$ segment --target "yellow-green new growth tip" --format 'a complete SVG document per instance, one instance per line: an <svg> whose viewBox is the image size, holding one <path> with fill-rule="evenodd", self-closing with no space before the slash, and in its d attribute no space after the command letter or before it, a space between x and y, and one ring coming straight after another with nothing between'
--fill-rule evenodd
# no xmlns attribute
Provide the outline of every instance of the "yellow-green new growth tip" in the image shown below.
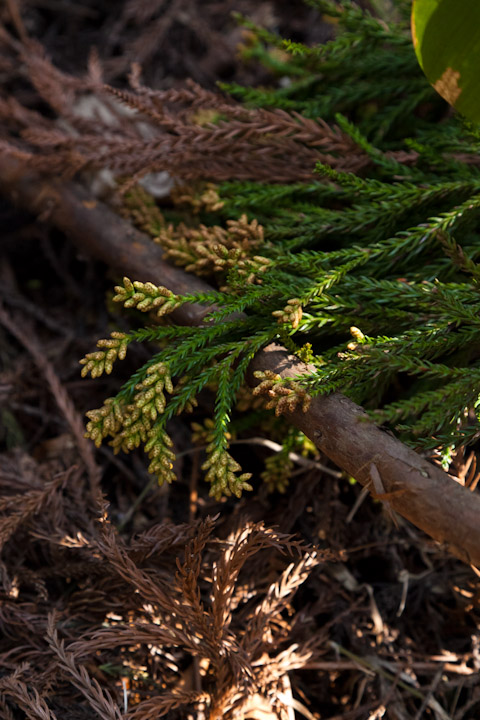
<svg viewBox="0 0 480 720"><path fill-rule="evenodd" d="M132 282L129 278L123 277L123 284L115 287L116 294L113 298L113 302L122 302L125 308L130 308L134 307L143 312L155 311L156 315L160 317L171 312L180 306L183 302L181 298L163 286L157 286L150 282L145 283L138 281Z"/></svg>
<svg viewBox="0 0 480 720"><path fill-rule="evenodd" d="M125 333L114 331L109 339L100 339L97 343L97 347L106 349L87 354L83 359L78 362L83 366L81 374L84 378L90 371L92 379L100 376L104 373L109 374L112 372L113 364L117 359L123 360L126 355L128 345L130 340Z"/></svg>

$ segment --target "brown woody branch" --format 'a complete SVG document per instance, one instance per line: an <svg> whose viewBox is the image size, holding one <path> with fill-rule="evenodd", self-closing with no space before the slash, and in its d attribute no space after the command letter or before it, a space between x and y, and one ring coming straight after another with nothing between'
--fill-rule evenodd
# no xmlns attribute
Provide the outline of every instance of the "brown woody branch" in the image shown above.
<svg viewBox="0 0 480 720"><path fill-rule="evenodd" d="M306 414L297 409L288 416L291 422L308 436L323 453L379 497L387 500L391 507L467 563L480 567L480 497L459 484L439 468L423 458L389 434L372 425L363 409L341 394L335 393L328 396L315 398ZM38 177L27 171L17 160L4 160L0 170L0 190L17 204L48 219L72 238L81 251L102 260L120 272L136 279L164 285L178 294L212 290L205 282L167 264L159 247L102 203L94 199L82 188L76 185ZM280 346L272 345L256 355L251 367L252 385L254 370L271 370L283 376L296 376L313 371ZM201 323L207 311L204 307L190 305L179 308L175 314L176 322L195 325Z"/></svg>
<svg viewBox="0 0 480 720"><path fill-rule="evenodd" d="M33 172L29 172L19 160L3 156L0 165L0 191L18 205L48 221L65 232L75 243L81 252L104 262L122 274L138 280L148 280L175 290L176 295L200 292L208 292L213 289L202 280L186 273L163 261L163 250L104 204L93 197L80 186L47 178L43 179ZM180 324L199 325L210 309L198 305L186 304L170 315Z"/></svg>

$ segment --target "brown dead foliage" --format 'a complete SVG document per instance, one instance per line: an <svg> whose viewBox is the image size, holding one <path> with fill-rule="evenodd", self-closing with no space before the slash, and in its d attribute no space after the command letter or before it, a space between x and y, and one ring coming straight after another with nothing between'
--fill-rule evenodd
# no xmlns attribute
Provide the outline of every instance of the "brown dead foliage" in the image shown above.
<svg viewBox="0 0 480 720"><path fill-rule="evenodd" d="M3 544L1 620L4 632L0 662L5 674L0 683L7 699L31 716L53 718L60 699L67 691L73 707L90 707L100 718L122 717L116 689L106 689L103 667L116 667L116 673L132 673L132 718L157 718L178 707L205 703L212 717L234 717L250 696L258 694L282 708L277 687L284 674L307 663L324 641L322 632L302 643L294 642L294 625L281 615L291 607L292 597L314 567L335 557L329 550L315 551L288 535L265 527L262 522L238 521L223 540L215 535L216 519L207 516L203 521L176 525L167 520L128 540L120 537L101 504L89 511L88 489L81 471L74 467L55 473L53 479L44 480L51 470L18 453L2 459L0 474L2 481ZM259 579L251 576L249 560L260 553L265 571ZM184 669L192 665L199 674L201 690L182 677Z"/></svg>
<svg viewBox="0 0 480 720"><path fill-rule="evenodd" d="M247 109L191 82L183 89L155 91L142 86L135 73L130 76L133 91L118 90L101 84L92 67L88 78L75 79L58 71L36 47L30 46L21 53L30 79L42 99L49 103L62 120L61 126L46 122L11 98L0 103L0 120L14 124L14 131L20 133L21 143L3 139L1 151L23 160L28 160L30 167L47 173L61 173L71 176L82 170L97 170L108 168L117 176L129 176L129 187L145 174L167 171L184 180L207 179L218 181L231 179L288 182L310 180L316 162L326 163L339 170L358 171L370 162L351 139L334 126L281 110ZM137 112L136 122L131 122L131 112L126 115L123 105ZM94 120L83 116L87 107Z"/></svg>
<svg viewBox="0 0 480 720"><path fill-rule="evenodd" d="M47 720L193 718L372 720L376 718L473 720L480 711L480 584L472 570L442 553L405 522L395 529L379 504L368 501L351 512L360 491L316 467L299 465L287 494L268 494L257 481L254 493L238 502L215 503L198 481L198 455L192 451L190 428L179 418L172 426L182 481L164 490L154 488L141 503L138 499L150 481L139 455L117 458L107 450L94 454L81 435L81 416L112 388L79 383L78 360L107 329L105 268L78 259L65 238L2 202L0 209L3 233L0 259L0 718ZM123 175L169 169L186 178L194 177L199 157L213 178L238 177L304 179L318 158L344 169L359 169L366 160L336 128L286 114L248 111L193 83L178 89L170 68L181 60L181 72L210 87L218 74L218 58L208 53L200 58L191 50L192 37L216 45L232 4L130 0L112 4L12 0L0 9L2 53L0 57L2 148L53 174L105 167ZM151 64L148 85L156 74L163 89L150 93L133 74L131 91L105 90L103 82L114 83L140 51L142 62ZM60 72L36 43L15 41L9 9L22 5L27 31L45 41L54 57L66 57L67 70ZM283 23L298 29L298 3L259 3L263 21L277 10ZM86 52L83 32L100 39L101 65L92 54L87 77L76 75ZM470 484L477 482L474 457L458 457L458 476ZM94 120L82 117L77 108L86 95L103 98ZM194 111L199 106L230 117L229 125L203 123ZM117 98L140 110L142 127L126 121ZM248 445L244 456L258 469L266 448ZM170 63L154 70L157 47L163 46ZM287 146L296 159L286 168L281 156ZM221 46L233 56L232 39ZM100 113L109 107L109 121Z"/></svg>
<svg viewBox="0 0 480 720"><path fill-rule="evenodd" d="M371 161L339 127L329 125L320 119L308 119L296 113L282 110L249 109L215 91L207 90L191 79L179 87L156 90L142 83L139 61L144 61L149 44L138 37L142 52L136 52L129 76L130 91L105 84L109 63L100 62L97 51L90 54L87 73L75 75L61 70L51 62L42 45L25 36L20 27L15 29L24 39L20 43L0 25L0 53L12 67L18 66L33 88L37 102L24 101L21 95L0 94L0 118L3 128L0 138L0 151L28 162L30 167L44 172L71 176L82 170L96 171L108 169L116 176L129 177L129 186L145 174L167 171L182 180L209 179L217 181L230 179L284 182L310 180L316 162L327 163L338 170L359 171ZM125 3L123 15L111 30L113 36L123 28L126 22L155 15L155 7L140 13L141 3ZM47 104L53 113L53 118L37 111L38 101ZM130 69L130 52L121 57ZM8 77L13 82L18 81L15 70ZM168 22L168 12L161 15L161 23Z"/></svg>
<svg viewBox="0 0 480 720"><path fill-rule="evenodd" d="M115 526L116 509L92 497L86 471L77 465L62 468L61 457L40 464L20 450L0 455L0 508L2 515L2 578L0 662L0 686L3 697L2 717L57 718L98 717L118 720L126 715L139 720L161 717L224 718L254 717L290 718L295 709L313 713L311 717L360 717L384 704L391 709L387 717L405 717L423 702L437 711L436 717L449 717L446 708L454 693L475 702L478 643L468 633L478 622L479 586L465 569L440 560L440 556L411 533L414 557L397 531L376 517L376 542L362 542L373 534L364 531L365 517L350 531L344 520L348 509L332 479L325 475L320 493L318 479L307 472L290 498L263 508L270 521L304 530L295 536L255 520L257 499L246 500L238 512L223 512L221 518L205 513L203 519L174 523L167 515L140 532L119 533ZM316 535L322 548L300 541L300 535ZM417 614L430 608L428 627L419 624ZM331 551L345 541L350 542L349 552ZM429 681L436 678L436 692L429 695ZM351 542L356 531L361 542Z"/></svg>

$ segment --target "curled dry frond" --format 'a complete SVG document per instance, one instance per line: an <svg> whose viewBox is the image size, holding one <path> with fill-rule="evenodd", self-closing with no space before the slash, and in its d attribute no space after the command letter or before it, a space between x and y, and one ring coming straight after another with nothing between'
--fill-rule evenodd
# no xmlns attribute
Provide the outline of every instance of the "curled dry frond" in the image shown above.
<svg viewBox="0 0 480 720"><path fill-rule="evenodd" d="M4 701L8 697L15 702L20 709L25 713L25 717L32 718L32 720L57 720L57 716L53 712L48 706L47 702L40 695L36 688L29 688L27 684L21 680L21 672L18 668L11 675L5 676L0 680L0 688ZM15 717L9 707L5 704L0 706L1 717L7 720L14 720Z"/></svg>
<svg viewBox="0 0 480 720"><path fill-rule="evenodd" d="M103 689L95 678L91 678L85 667L78 664L73 653L67 651L63 640L59 640L57 630L54 623L55 619L53 614L48 617L47 630L47 637L50 648L57 658L58 665L62 673L66 675L74 686L83 694L92 710L103 720L122 720L122 715L120 709L107 690Z"/></svg>

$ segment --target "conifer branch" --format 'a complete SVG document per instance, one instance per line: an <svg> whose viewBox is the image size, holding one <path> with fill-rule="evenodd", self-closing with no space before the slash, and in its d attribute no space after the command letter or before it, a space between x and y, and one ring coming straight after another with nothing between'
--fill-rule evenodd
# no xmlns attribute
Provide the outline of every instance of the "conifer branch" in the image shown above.
<svg viewBox="0 0 480 720"><path fill-rule="evenodd" d="M384 494L392 508L446 547L449 551L466 562L478 566L480 559L480 530L478 521L480 510L480 498L453 480L449 475L389 434L375 426L362 408L338 392L312 400L306 413L296 406L288 417L289 421L306 434L323 453L380 499ZM256 372L274 372L281 377L296 378L311 374L312 369L277 345L270 345L255 357L250 367L253 383L259 382L255 377ZM374 481L379 475L383 487L379 489Z"/></svg>
<svg viewBox="0 0 480 720"><path fill-rule="evenodd" d="M313 398L305 413L298 405L288 413L288 419L311 439L320 450L380 498L387 496L391 507L424 531L465 562L480 566L480 497L462 487L440 469L373 424L361 407L339 393ZM92 200L86 191L73 185L36 177L17 161L7 161L0 167L0 189L18 204L32 212L39 214L49 210L49 219L73 239L82 251L100 258L124 274L167 287L175 294L191 293L193 288L207 295L213 291L206 283L166 264L162 258L162 251L145 236L98 201ZM254 385L259 382L254 376L255 371L272 373L298 380L304 375L311 375L312 369L281 347L273 345L257 353L248 371ZM188 304L175 310L177 321L193 325L203 324L206 314L205 307ZM111 409L105 415L111 417L111 423L119 422L120 416ZM439 225L449 222L449 218L439 218Z"/></svg>

